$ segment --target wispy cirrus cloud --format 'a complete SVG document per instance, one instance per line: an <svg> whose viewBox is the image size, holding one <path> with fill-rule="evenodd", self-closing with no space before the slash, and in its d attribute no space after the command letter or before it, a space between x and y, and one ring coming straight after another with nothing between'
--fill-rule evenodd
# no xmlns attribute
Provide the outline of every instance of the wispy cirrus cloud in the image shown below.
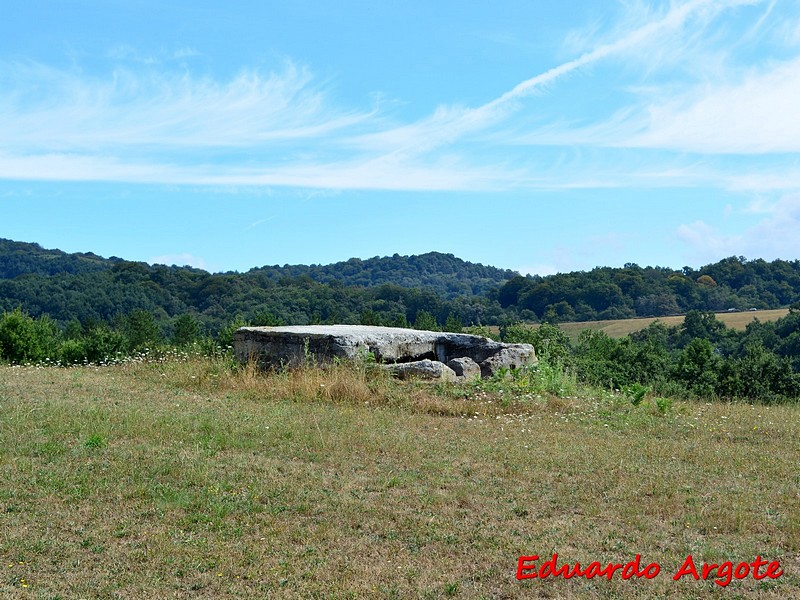
<svg viewBox="0 0 800 600"><path fill-rule="evenodd" d="M711 154L739 154L796 153L800 151L800 57L767 65L762 71L745 72L741 80L733 83L701 84L669 101L649 106L647 121L642 132L634 135L621 143L630 147L657 148Z"/></svg>
<svg viewBox="0 0 800 600"><path fill-rule="evenodd" d="M144 71L116 68L109 78L89 78L80 73L55 69L39 64L6 64L0 65L0 78L11 91L0 95L0 144L30 152L53 151L97 152L109 148L120 154L130 147L146 146L168 148L180 147L209 148L245 147L272 142L321 137L337 130L353 126L367 118L369 113L337 110L326 103L323 86L316 83L308 69L289 63L282 72L265 74L252 70L244 70L228 81L220 82L207 77L194 77L187 73Z"/></svg>
<svg viewBox="0 0 800 600"><path fill-rule="evenodd" d="M616 23L595 23L564 41L578 55L526 79L477 107L443 102L422 119L405 121L381 109L344 107L333 100L332 83L319 81L308 68L289 62L277 73L246 69L226 80L153 66L133 48L119 45L110 56L123 63L104 77L32 63L0 63L0 178L87 181L138 181L211 186L281 186L330 189L459 190L555 189L615 187L708 186L735 189L770 181L779 190L793 189L795 179L778 180L776 166L750 165L733 169L718 157L730 154L797 152L800 126L793 103L800 90L800 57L732 65L728 41L745 44L773 30L786 14L774 15L774 4L765 0L690 0L682 2L626 2ZM594 89L616 95L606 113L560 111L559 96L571 101L565 83L604 65L618 67L626 76L612 85L595 75ZM739 10L759 10L740 41L724 19L734 18ZM175 52L171 60L194 57L199 52L188 46ZM683 156L686 152L714 156L715 160Z"/></svg>
<svg viewBox="0 0 800 600"><path fill-rule="evenodd" d="M665 13L655 17L612 40L601 44L575 58L525 80L485 104L474 108L442 105L429 117L412 124L406 124L392 129L366 134L358 139L368 146L375 146L402 152L424 152L441 145L450 144L467 135L483 132L487 129L505 121L521 109L520 102L573 73L600 61L623 54L630 55L635 49L637 57L642 47L660 48L665 36L670 36L683 28L689 19L702 15L705 23L722 10L744 4L751 4L758 0L692 0L681 4L675 4Z"/></svg>

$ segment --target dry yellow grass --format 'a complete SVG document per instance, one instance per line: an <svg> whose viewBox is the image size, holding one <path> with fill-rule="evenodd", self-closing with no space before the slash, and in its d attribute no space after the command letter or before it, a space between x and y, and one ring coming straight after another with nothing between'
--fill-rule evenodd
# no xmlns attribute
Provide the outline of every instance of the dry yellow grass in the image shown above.
<svg viewBox="0 0 800 600"><path fill-rule="evenodd" d="M747 598L800 598L800 414L797 407L678 403L664 416L647 400L638 409L617 395L551 398L502 382L462 388L399 384L364 368L309 369L265 376L248 369L234 372L217 362L193 359L189 362L72 369L0 368L0 525L0 596L54 598L693 598L713 595ZM569 563L629 561L637 554L662 566L662 574L654 580L556 579L516 581L517 557L554 552ZM712 582L669 579L688 553L698 560L753 560L757 554L780 561L786 573L779 580L735 581L724 590Z"/></svg>
<svg viewBox="0 0 800 600"><path fill-rule="evenodd" d="M573 339L577 339L581 331L586 329L601 330L613 338L620 338L645 328L655 321L659 321L669 326L677 326L683 323L684 316L676 316L672 317L644 318L581 322L574 322L560 323L559 327ZM739 330L744 330L747 324L751 322L756 318L763 322L776 320L788 315L788 309L773 309L775 310L744 311L729 313L716 313L716 318L724 323L728 327Z"/></svg>

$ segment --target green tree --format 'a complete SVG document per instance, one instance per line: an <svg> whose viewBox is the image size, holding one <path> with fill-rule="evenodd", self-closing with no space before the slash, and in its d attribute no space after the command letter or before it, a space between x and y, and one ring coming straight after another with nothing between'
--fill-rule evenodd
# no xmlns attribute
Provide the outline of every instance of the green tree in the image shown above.
<svg viewBox="0 0 800 600"><path fill-rule="evenodd" d="M573 307L566 301L562 300L554 304L547 306L542 317L542 320L550 323L565 322L576 320L576 313Z"/></svg>
<svg viewBox="0 0 800 600"><path fill-rule="evenodd" d="M578 377L583 381L593 385L615 389L619 389L628 383L623 367L618 360L620 342L608 336L605 332L591 329L581 331L575 349L575 364Z"/></svg>
<svg viewBox="0 0 800 600"><path fill-rule="evenodd" d="M389 323L391 327L409 328L409 324L407 319L404 314L398 314L391 318Z"/></svg>
<svg viewBox="0 0 800 600"><path fill-rule="evenodd" d="M449 313L444 326L444 331L448 332L459 333L463 332L463 325L459 319L453 313Z"/></svg>
<svg viewBox="0 0 800 600"><path fill-rule="evenodd" d="M571 361L572 347L568 336L556 325L549 323L543 323L537 327L533 327L518 323L501 327L501 339L507 343L527 343L533 345L538 358L554 365L567 366Z"/></svg>
<svg viewBox="0 0 800 600"><path fill-rule="evenodd" d="M370 326L381 326L381 320L380 315L371 309L365 309L361 311L360 320L360 324Z"/></svg>
<svg viewBox="0 0 800 600"><path fill-rule="evenodd" d="M224 350L229 349L233 347L233 336L236 330L240 328L249 326L250 324L238 315L217 333L217 344Z"/></svg>
<svg viewBox="0 0 800 600"><path fill-rule="evenodd" d="M800 393L800 380L797 374L793 372L790 361L786 358L781 358L763 347L759 341L748 345L744 357L732 358L725 361L720 370L719 390L721 395L730 398L741 398L771 402L797 397Z"/></svg>
<svg viewBox="0 0 800 600"><path fill-rule="evenodd" d="M131 312L124 320L123 330L128 341L128 349L133 352L147 348L152 348L158 345L162 339L161 332L157 324L153 315L147 311L138 309Z"/></svg>
<svg viewBox="0 0 800 600"><path fill-rule="evenodd" d="M434 316L426 310L419 310L416 315L416 316L413 328L418 330L437 331L438 329L438 324Z"/></svg>
<svg viewBox="0 0 800 600"><path fill-rule="evenodd" d="M726 328L725 324L718 320L713 312L701 311L692 310L686 314L681 328L685 339L688 341L697 338L701 338L715 342L719 340L724 334Z"/></svg>
<svg viewBox="0 0 800 600"><path fill-rule="evenodd" d="M282 320L274 315L274 313L266 309L261 309L256 312L251 321L251 326L266 327L270 327L279 326L284 324Z"/></svg>
<svg viewBox="0 0 800 600"><path fill-rule="evenodd" d="M201 329L200 324L192 315L185 313L176 318L172 336L172 343L177 346L185 346L193 343L199 338Z"/></svg>
<svg viewBox="0 0 800 600"><path fill-rule="evenodd" d="M81 340L85 353L85 357L88 362L97 363L116 358L127 353L129 346L129 341L123 332L112 328L104 323L96 323L85 335ZM67 362L75 362L79 357L81 347L68 349L70 360Z"/></svg>
<svg viewBox="0 0 800 600"><path fill-rule="evenodd" d="M718 379L719 357L715 354L713 346L709 340L702 338L693 338L680 354L674 373L675 378L683 382L690 391L701 396L710 396L714 394Z"/></svg>

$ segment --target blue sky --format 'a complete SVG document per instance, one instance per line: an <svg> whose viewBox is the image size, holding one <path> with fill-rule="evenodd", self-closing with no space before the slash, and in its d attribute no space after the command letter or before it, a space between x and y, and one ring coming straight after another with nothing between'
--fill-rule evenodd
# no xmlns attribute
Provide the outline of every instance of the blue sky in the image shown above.
<svg viewBox="0 0 800 600"><path fill-rule="evenodd" d="M800 3L794 0L552 1L295 1L6 0L0 25L0 236L57 248L152 262L188 264L215 271L244 270L265 264L328 263L350 258L441 251L475 262L543 274L626 264L697 267L732 255L769 259L800 259Z"/></svg>

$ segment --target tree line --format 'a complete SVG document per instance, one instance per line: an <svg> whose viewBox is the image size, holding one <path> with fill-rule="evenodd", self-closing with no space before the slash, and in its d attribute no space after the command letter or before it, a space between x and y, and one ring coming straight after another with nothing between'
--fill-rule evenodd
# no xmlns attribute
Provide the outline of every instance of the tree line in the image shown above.
<svg viewBox="0 0 800 600"><path fill-rule="evenodd" d="M752 397L768 401L799 396L796 388L800 362L800 261L768 261L731 257L698 269L627 266L546 276L527 276L466 262L444 253L352 260L325 266L291 265L255 268L245 273L210 273L196 268L146 264L87 253L70 254L29 244L0 239L0 361L35 362L46 359L70 363L84 361L97 362L155 347L197 345L210 352L229 345L234 328L243 325L299 325L319 323L355 323L458 331L463 328L499 325L503 338L533 342L546 359L592 385L617 388L639 384L668 392L724 397ZM687 314L683 327L674 329L658 323L619 341L589 330L574 344L552 325L564 321L673 315ZM728 329L712 316L715 310L793 307L788 317L772 323L753 322L743 333ZM543 323L536 330L520 323Z"/></svg>
<svg viewBox="0 0 800 600"><path fill-rule="evenodd" d="M215 334L236 317L253 322L268 320L284 324L357 323L404 326L415 322L421 310L433 316L439 327L454 319L466 325L500 325L516 322L558 322L682 314L692 310L711 311L780 308L800 301L800 261L768 261L731 257L696 270L686 266L679 270L628 264L621 268L600 267L587 272L525 277L511 271L466 262L447 254L433 253L410 257L397 255L365 260L354 259L330 265L289 265L254 268L245 273L209 273L200 269L133 262L114 257L106 259L90 253L69 254L32 244L0 240L0 312L20 307L33 317L48 315L63 327L70 321L110 323L137 310L150 312L165 332L181 314L192 315L206 333Z"/></svg>
<svg viewBox="0 0 800 600"><path fill-rule="evenodd" d="M517 276L500 286L497 292L497 300L506 313L522 320L554 322L582 321L677 315L693 310L714 311L780 308L800 301L800 261L782 261L747 260L743 257L730 257L696 270L688 267L677 270L659 267L643 267L630 263L621 268L600 267L587 272L577 272L540 277Z"/></svg>
<svg viewBox="0 0 800 600"><path fill-rule="evenodd" d="M523 342L535 345L541 368L550 368L575 377L581 384L604 389L629 391L633 394L649 391L668 397L691 397L754 401L770 403L800 400L800 304L792 307L786 317L765 323L754 320L742 331L730 329L710 312L690 311L680 326L668 326L658 321L621 339L614 339L601 331L586 329L574 343L556 324L545 324L535 327L521 323L507 324L500 328L499 336L493 336L487 328L465 327L453 317L447 321L445 330L492 336L507 342ZM99 321L80 323L76 318L62 328L47 315L34 318L19 309L0 314L0 361L18 364L62 364L106 363L143 353L158 353L170 348L189 348L210 355L230 352L234 332L238 327L253 324L238 318L231 321L213 337L204 332L201 323L189 313L178 316L167 331L161 328L151 313L137 309L111 323ZM441 329L432 314L421 310L413 326L419 329Z"/></svg>
<svg viewBox="0 0 800 600"><path fill-rule="evenodd" d="M541 360L574 375L581 383L605 389L637 391L645 390L668 397L688 397L715 398L732 401L743 400L771 403L800 400L800 304L795 304L784 318L768 322L752 321L743 332L729 328L711 312L689 311L680 326L668 326L658 320L642 330L619 339L612 338L600 330L585 329L574 343L557 325L545 324L537 328L516 324L501 328L502 336L506 341L533 343Z"/></svg>

